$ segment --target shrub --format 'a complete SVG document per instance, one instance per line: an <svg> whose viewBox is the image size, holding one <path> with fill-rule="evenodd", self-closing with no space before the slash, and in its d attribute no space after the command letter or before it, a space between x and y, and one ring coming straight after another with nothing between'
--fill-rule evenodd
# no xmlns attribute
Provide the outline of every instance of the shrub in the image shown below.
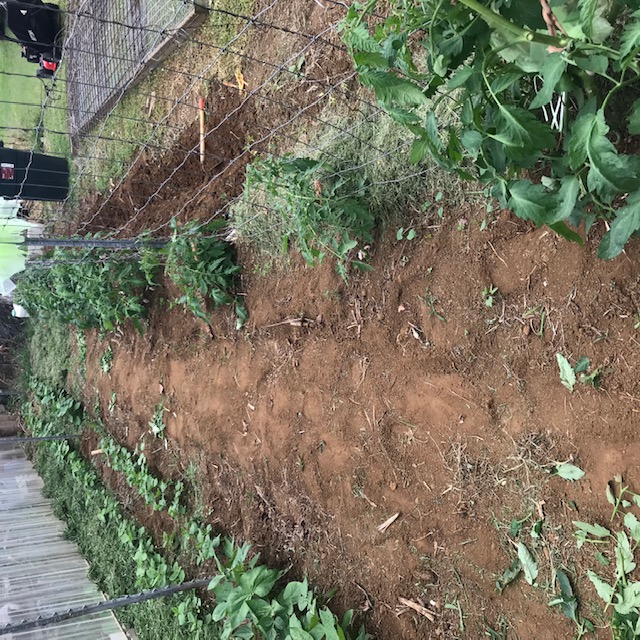
<svg viewBox="0 0 640 640"><path fill-rule="evenodd" d="M223 226L218 221L205 225L194 223L179 226L175 220L172 221L173 237L167 249L165 273L176 285L183 294L173 302L183 306L205 322L209 322L205 307L205 301L208 297L215 307L235 303L236 327L241 329L248 315L242 300L233 293L241 268L236 262L235 248L230 244L213 234Z"/></svg>
<svg viewBox="0 0 640 640"><path fill-rule="evenodd" d="M277 157L269 156L251 164L247 169L245 193L250 203L248 207L235 207L233 214L233 225L240 237L253 242L265 252L279 251L286 253L291 244L299 251L306 263L313 266L321 264L327 255L336 260L336 271L347 280L347 268L349 264L363 270L370 269L368 265L351 257L354 249L364 243L371 242L375 219L363 200L364 180L352 174L345 177L324 162L304 157Z"/></svg>
<svg viewBox="0 0 640 640"><path fill-rule="evenodd" d="M65 250L55 249L49 267L46 262L39 261L29 267L19 278L15 298L34 316L41 319L49 318L57 322L72 323L82 329L97 327L104 331L112 330L118 325L130 319L141 333L142 331L140 320L145 314L143 303L145 279L136 261L107 259L96 249ZM119 258L126 257L119 253Z"/></svg>

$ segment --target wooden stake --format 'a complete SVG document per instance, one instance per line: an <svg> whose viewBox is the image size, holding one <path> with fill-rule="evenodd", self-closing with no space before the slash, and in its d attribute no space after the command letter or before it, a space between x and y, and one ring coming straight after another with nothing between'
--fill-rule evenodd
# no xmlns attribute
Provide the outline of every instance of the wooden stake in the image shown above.
<svg viewBox="0 0 640 640"><path fill-rule="evenodd" d="M205 107L204 98L200 98L199 103L200 137L200 163L204 165L205 159Z"/></svg>

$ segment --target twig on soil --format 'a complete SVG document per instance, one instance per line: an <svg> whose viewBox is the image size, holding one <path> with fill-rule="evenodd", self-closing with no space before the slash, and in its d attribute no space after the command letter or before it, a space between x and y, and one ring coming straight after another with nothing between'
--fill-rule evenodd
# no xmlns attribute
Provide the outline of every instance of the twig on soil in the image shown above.
<svg viewBox="0 0 640 640"><path fill-rule="evenodd" d="M405 612L409 609L413 610L429 620L429 621L434 622L435 620L435 614L431 612L423 606L415 602L409 600L402 597L399 597L398 599L403 608L396 612L398 616Z"/></svg>
<svg viewBox="0 0 640 640"><path fill-rule="evenodd" d="M298 327L314 327L318 325L321 320L321 316L314 320L302 316L298 318L288 318L279 322L263 326L262 329L270 328L278 326L287 325Z"/></svg>
<svg viewBox="0 0 640 640"><path fill-rule="evenodd" d="M390 526L397 520L400 515L400 512L397 512L389 518L383 523L377 527L377 530L382 533L385 533Z"/></svg>
<svg viewBox="0 0 640 640"><path fill-rule="evenodd" d="M497 252L493 245L490 241L487 241L490 247L496 256L504 265L504 266L508 268L508 264L506 262Z"/></svg>
<svg viewBox="0 0 640 640"><path fill-rule="evenodd" d="M373 604L371 598L365 589L361 585L354 581L353 584L363 593L365 597L365 601L360 607L360 611L364 613L373 609Z"/></svg>

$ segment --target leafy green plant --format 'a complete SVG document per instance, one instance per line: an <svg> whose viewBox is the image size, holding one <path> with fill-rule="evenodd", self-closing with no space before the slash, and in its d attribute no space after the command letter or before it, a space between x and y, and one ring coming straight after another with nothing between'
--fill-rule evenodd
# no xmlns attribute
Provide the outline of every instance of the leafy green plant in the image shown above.
<svg viewBox="0 0 640 640"><path fill-rule="evenodd" d="M113 362L113 352L112 348L109 344L103 353L100 358L99 364L101 372L105 374L109 373Z"/></svg>
<svg viewBox="0 0 640 640"><path fill-rule="evenodd" d="M115 410L117 402L117 395L116 391L112 391L109 402L108 408L109 414L113 414Z"/></svg>
<svg viewBox="0 0 640 640"><path fill-rule="evenodd" d="M412 240L417 236L416 232L414 228L405 229L404 227L400 227L396 233L396 238L398 241L403 240Z"/></svg>
<svg viewBox="0 0 640 640"><path fill-rule="evenodd" d="M156 404L152 418L149 423L150 430L153 435L159 438L165 438L164 433L166 426L164 419L165 408L163 402L159 402L161 403Z"/></svg>
<svg viewBox="0 0 640 640"><path fill-rule="evenodd" d="M492 285L489 285L483 289L482 294L482 298L485 306L492 309L494 302L494 297L498 292L498 288Z"/></svg>
<svg viewBox="0 0 640 640"><path fill-rule="evenodd" d="M142 332L141 318L145 315L143 295L146 282L137 262L122 259L108 260L97 249L81 249L75 250L55 249L52 255L52 266L45 268L37 264L27 268L19 280L14 298L34 316L41 318L52 318L59 322L75 324L80 330L97 327L104 331L109 331L130 319L138 330Z"/></svg>
<svg viewBox="0 0 640 640"><path fill-rule="evenodd" d="M276 231L284 254L292 244L298 250L307 264L317 266L328 256L336 260L336 270L343 279L347 279L349 265L364 271L371 270L371 266L359 259L352 258L352 254L357 247L372 241L372 233L375 223L373 215L363 203L362 197L364 184L362 178L356 178L351 171L346 178L339 175L326 163L304 157L278 157L268 156L249 165L246 175L245 193L250 194L256 189L265 195L265 201L255 205L271 210L276 219ZM237 227L238 234L243 237L243 227Z"/></svg>
<svg viewBox="0 0 640 640"><path fill-rule="evenodd" d="M361 82L372 90L391 118L406 126L414 136L411 158L416 163L428 154L442 167L468 179L490 185L494 196L518 216L539 226L546 224L563 237L582 244L583 240L572 228L584 221L587 234L598 217L611 223L599 247L599 256L609 259L619 254L632 234L640 229L640 163L637 155L625 155L612 141L640 133L640 102L635 84L640 80L640 4L635 0L556 0L548 13L538 0L484 3L477 0L391 0L389 12L380 10L378 0L352 3L343 22L344 39L353 57ZM439 122L436 113L443 102L460 117L456 122ZM545 116L553 122L554 130L544 121Z"/></svg>
<svg viewBox="0 0 640 640"><path fill-rule="evenodd" d="M353 617L353 611L347 612L341 622L327 607L320 607L306 580L289 582L283 589L273 593L275 587L285 573L257 564L259 556L255 555L249 560L250 544L235 548L229 539L223 541L222 548L227 559L224 563L216 556L219 574L211 582L209 588L215 595L217 605L212 614L213 621L224 622L220 639L225 640L234 637L263 637L269 640L285 637L305 639L310 638L353 638L349 630ZM365 640L370 637L361 627L354 640Z"/></svg>
<svg viewBox="0 0 640 640"><path fill-rule="evenodd" d="M242 299L233 293L241 267L236 263L234 247L214 235L226 222L214 221L206 226L195 222L179 226L175 219L170 223L174 234L167 250L165 273L179 288L183 294L173 302L182 305L196 316L208 324L209 320L206 310L206 300L210 300L214 307L235 303L236 325L239 330L247 320L246 308Z"/></svg>
<svg viewBox="0 0 640 640"><path fill-rule="evenodd" d="M574 368L563 354L557 353L556 358L558 363L561 383L572 393L578 380L584 384L588 384L597 389L600 385L601 381L601 368L595 368L589 374L590 360L586 357L581 357Z"/></svg>
<svg viewBox="0 0 640 640"><path fill-rule="evenodd" d="M640 496L624 485L620 476L616 476L615 481L618 490L607 485L607 500L613 507L610 523L621 522L622 526L614 530L601 525L574 520L575 532L578 548L588 544L596 548L596 555L602 567L611 566L607 579L590 569L586 572L598 595L605 603L605 611L611 614L610 624L614 639L619 640L629 640L640 636L640 582L632 580L630 575L636 567L636 551L640 542L640 521L631 509L640 506Z"/></svg>
<svg viewBox="0 0 640 640"><path fill-rule="evenodd" d="M436 307L439 302L436 296L432 294L429 287L426 287L424 296L418 296L421 301L428 309L428 313L429 317L434 317L441 321L441 322L446 323L446 318L442 314L438 312Z"/></svg>

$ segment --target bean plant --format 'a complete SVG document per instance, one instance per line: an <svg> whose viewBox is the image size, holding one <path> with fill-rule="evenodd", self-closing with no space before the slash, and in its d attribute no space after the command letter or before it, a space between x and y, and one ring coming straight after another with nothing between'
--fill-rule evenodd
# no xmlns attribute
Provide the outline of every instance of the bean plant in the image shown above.
<svg viewBox="0 0 640 640"><path fill-rule="evenodd" d="M410 158L415 163L429 155L437 164L467 179L491 185L494 197L520 217L539 226L545 224L570 241L584 242L576 230L582 224L587 234L597 218L605 220L607 230L599 246L599 256L608 259L620 254L630 236L640 229L640 156L636 153L640 124L640 0L492 0L393 0L352 2L342 25L344 40L352 54L361 82L372 90L391 118L406 126L413 138Z"/></svg>

